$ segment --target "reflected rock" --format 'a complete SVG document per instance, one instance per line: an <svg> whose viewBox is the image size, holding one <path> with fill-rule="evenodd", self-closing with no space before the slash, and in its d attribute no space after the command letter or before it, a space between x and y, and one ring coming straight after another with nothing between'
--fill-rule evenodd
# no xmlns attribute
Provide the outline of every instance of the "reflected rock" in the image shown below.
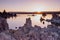
<svg viewBox="0 0 60 40"><path fill-rule="evenodd" d="M45 18L44 20L41 16L40 20L41 22L45 20Z"/></svg>

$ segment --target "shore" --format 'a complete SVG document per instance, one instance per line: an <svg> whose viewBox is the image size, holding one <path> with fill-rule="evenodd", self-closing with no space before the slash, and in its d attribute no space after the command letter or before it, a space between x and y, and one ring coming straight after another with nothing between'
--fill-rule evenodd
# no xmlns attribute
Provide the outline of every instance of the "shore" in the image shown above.
<svg viewBox="0 0 60 40"><path fill-rule="evenodd" d="M0 19L1 21L0 22L1 22L0 25L2 26L0 26L3 30L0 32L0 36L1 34L0 39L3 40L60 40L60 27L55 25L48 25L47 28L41 28L41 27L37 25L36 24L33 28L32 23L30 18L27 18L25 24L21 27L18 28L20 29L12 30L14 29L9 29L9 26L7 26L6 27L2 25L1 24L3 21L4 19L5 24L6 25L8 25L7 21L3 18ZM2 28L4 27L5 29ZM0 28L0 30L1 30L1 29ZM3 24L4 24L4 23L3 23Z"/></svg>

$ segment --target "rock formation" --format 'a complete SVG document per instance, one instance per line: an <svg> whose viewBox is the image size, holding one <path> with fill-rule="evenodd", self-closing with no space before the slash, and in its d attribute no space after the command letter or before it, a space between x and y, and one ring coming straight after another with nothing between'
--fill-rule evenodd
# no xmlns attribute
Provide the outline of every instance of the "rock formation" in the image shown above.
<svg viewBox="0 0 60 40"><path fill-rule="evenodd" d="M9 29L8 23L7 22L5 18L1 18L0 16L0 31L4 31Z"/></svg>
<svg viewBox="0 0 60 40"><path fill-rule="evenodd" d="M36 25L33 27L32 27L30 18L27 18L26 23L24 24L27 24L22 27L18 27L20 28L18 30L13 33L15 34L13 34L16 39L19 40L60 40L60 33L59 35L60 31L59 33L60 29L58 27L51 25L50 25L46 28L41 28L41 27Z"/></svg>
<svg viewBox="0 0 60 40"><path fill-rule="evenodd" d="M29 27L33 26L32 25L32 23L31 18L26 18L26 22L24 26Z"/></svg>
<svg viewBox="0 0 60 40"><path fill-rule="evenodd" d="M15 30L9 30L10 31L8 32L1 32L0 35L0 40L60 40L60 28L56 27L58 26L52 25L48 25L47 28L41 28L41 27L36 25L33 27L32 28L32 23L30 18L27 18L26 21L25 26L24 24L21 28L20 26L19 29ZM8 30L9 28L8 29L8 25L5 19L4 18L0 18L0 26L1 24L0 28L2 28L0 30L5 31L3 30Z"/></svg>
<svg viewBox="0 0 60 40"><path fill-rule="evenodd" d="M7 33L3 32L1 32L0 35L0 40L16 40L13 36Z"/></svg>

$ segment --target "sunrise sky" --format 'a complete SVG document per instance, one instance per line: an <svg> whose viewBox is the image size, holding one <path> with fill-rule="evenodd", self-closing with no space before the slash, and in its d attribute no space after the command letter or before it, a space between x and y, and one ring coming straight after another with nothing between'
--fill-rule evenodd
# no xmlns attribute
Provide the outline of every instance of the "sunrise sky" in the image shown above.
<svg viewBox="0 0 60 40"><path fill-rule="evenodd" d="M4 9L8 12L12 11L13 13L13 11L26 12L32 12L39 11L37 12L42 11L60 11L60 0L0 0L0 11L2 12Z"/></svg>

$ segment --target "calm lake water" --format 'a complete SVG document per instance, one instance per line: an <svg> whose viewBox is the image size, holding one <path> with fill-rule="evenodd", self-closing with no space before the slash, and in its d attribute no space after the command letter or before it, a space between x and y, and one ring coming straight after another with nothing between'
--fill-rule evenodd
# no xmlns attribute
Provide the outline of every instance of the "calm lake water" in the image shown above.
<svg viewBox="0 0 60 40"><path fill-rule="evenodd" d="M42 16L42 14L33 14L36 16L32 16L32 14L17 14L17 17L13 17L12 19L12 17L7 19L8 25L9 23L9 28L11 29L15 29L15 27L21 27L25 24L26 20L26 18L29 18L30 17L32 21L32 25L34 28L34 25L37 25L43 28L44 27L48 27L46 26L52 24L49 22L44 21L45 23L44 25L41 21L40 23L40 19ZM47 19L51 19L53 17L51 16L53 15L49 14L44 18Z"/></svg>

